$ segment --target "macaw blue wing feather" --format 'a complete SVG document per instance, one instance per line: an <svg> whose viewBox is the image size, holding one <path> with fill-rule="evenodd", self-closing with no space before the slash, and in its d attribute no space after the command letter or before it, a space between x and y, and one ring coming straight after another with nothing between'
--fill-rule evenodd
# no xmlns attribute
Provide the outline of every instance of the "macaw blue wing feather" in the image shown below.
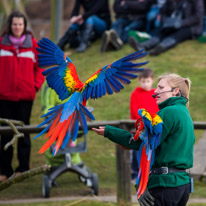
<svg viewBox="0 0 206 206"><path fill-rule="evenodd" d="M83 86L83 83L79 80L75 67L72 63L71 59L65 55L61 49L55 44L50 40L46 38L42 38L38 43L39 48L37 48L38 52L39 52L38 57L38 62L40 67L47 67L48 69L41 73L45 75L49 86L50 87L55 90L61 100L63 100L67 98L76 91Z"/></svg>
<svg viewBox="0 0 206 206"><path fill-rule="evenodd" d="M134 60L144 57L147 53L142 50L137 52L136 52L125 57L112 63L112 64L107 65L101 69L100 69L95 73L85 82L83 87L82 88L83 100L88 100L88 98L96 99L101 97L107 93L109 94L113 94L115 92L121 92L119 91L125 87L121 84L129 84L131 79L137 78L136 72L137 73L143 70L142 68L138 68L148 63L148 61L143 62L139 63L133 63ZM91 86L92 88L92 95L88 95L91 91ZM102 90L98 89L101 84Z"/></svg>

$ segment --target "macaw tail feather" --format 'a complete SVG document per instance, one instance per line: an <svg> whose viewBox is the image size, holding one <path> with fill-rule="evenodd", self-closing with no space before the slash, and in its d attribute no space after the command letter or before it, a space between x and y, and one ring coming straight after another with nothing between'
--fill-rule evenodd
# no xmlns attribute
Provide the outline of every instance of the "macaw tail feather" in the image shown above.
<svg viewBox="0 0 206 206"><path fill-rule="evenodd" d="M146 153L146 149L144 145L142 148L141 155L141 159L140 163L139 172L137 180L138 186L137 197L140 198L140 197L144 192L147 186L149 176L150 166L151 159L150 158L148 162L148 158Z"/></svg>
<svg viewBox="0 0 206 206"><path fill-rule="evenodd" d="M46 117L46 119L42 124L41 122L40 126L47 124L50 121L49 125L40 133L34 138L36 138L43 134L43 133L47 132L46 136L44 137L49 140L43 145L39 152L40 154L44 153L56 140L56 144L53 151L53 155L55 155L58 151L60 147L64 149L71 138L72 136L73 141L75 141L77 137L79 129L79 122L81 125L84 133L87 134L88 130L87 127L86 116L91 119L94 120L94 118L92 114L87 110L87 108L82 105L81 100L81 94L79 93L74 93L69 100L65 103L52 108L44 117Z"/></svg>

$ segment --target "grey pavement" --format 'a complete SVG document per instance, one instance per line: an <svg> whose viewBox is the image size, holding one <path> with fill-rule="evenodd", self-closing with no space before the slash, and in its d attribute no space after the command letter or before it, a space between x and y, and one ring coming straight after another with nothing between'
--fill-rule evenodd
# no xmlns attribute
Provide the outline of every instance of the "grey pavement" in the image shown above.
<svg viewBox="0 0 206 206"><path fill-rule="evenodd" d="M84 201L85 200L97 201L106 202L111 202L115 203L117 201L116 196L72 196L70 197L59 197L41 198L23 199L10 200L0 201L0 205L3 204L21 204L32 203L49 202L68 201L80 200ZM206 198L191 198L189 201L189 203L206 203ZM137 200L135 195L133 196L132 197L132 201L133 203L137 203Z"/></svg>
<svg viewBox="0 0 206 206"><path fill-rule="evenodd" d="M203 137L200 139L198 141L195 145L194 148L194 164L193 168L190 169L190 173L195 177L206 176L206 131L204 131Z"/></svg>

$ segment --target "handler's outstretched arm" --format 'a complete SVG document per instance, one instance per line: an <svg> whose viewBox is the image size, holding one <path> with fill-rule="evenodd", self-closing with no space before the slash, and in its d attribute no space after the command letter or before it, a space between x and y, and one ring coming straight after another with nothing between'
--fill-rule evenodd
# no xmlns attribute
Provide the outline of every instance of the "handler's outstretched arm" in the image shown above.
<svg viewBox="0 0 206 206"><path fill-rule="evenodd" d="M131 149L138 150L140 146L141 142L142 141L135 141L130 138L132 138L132 134L129 132L125 130L117 128L112 126L106 125L105 127L101 126L97 129L98 128L92 128L92 130L96 132L99 135L101 135L109 139L113 142L129 149Z"/></svg>

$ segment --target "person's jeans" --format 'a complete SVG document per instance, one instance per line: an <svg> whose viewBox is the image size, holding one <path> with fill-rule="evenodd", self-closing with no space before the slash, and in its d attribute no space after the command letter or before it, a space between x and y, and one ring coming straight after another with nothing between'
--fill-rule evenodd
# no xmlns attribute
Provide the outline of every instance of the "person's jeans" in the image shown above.
<svg viewBox="0 0 206 206"><path fill-rule="evenodd" d="M70 25L70 29L75 31L77 31L75 32L80 31L84 29L86 25L92 25L93 27L93 31L95 32L95 36L98 37L100 37L107 28L107 25L105 21L101 19L97 16L95 15L91 15L93 16L88 17L82 25L77 24L75 23Z"/></svg>
<svg viewBox="0 0 206 206"><path fill-rule="evenodd" d="M124 43L126 43L128 40L128 32L132 30L140 30L144 25L144 21L142 20L136 20L138 21L127 19L129 18L119 18L113 23L111 28L115 30L123 42Z"/></svg>
<svg viewBox="0 0 206 206"><path fill-rule="evenodd" d="M160 20L157 20L157 17L160 11L160 9L158 5L153 5L155 6L152 6L150 10L147 14L147 20L146 31L151 34L155 33L155 32L159 27L160 29L161 24Z"/></svg>

